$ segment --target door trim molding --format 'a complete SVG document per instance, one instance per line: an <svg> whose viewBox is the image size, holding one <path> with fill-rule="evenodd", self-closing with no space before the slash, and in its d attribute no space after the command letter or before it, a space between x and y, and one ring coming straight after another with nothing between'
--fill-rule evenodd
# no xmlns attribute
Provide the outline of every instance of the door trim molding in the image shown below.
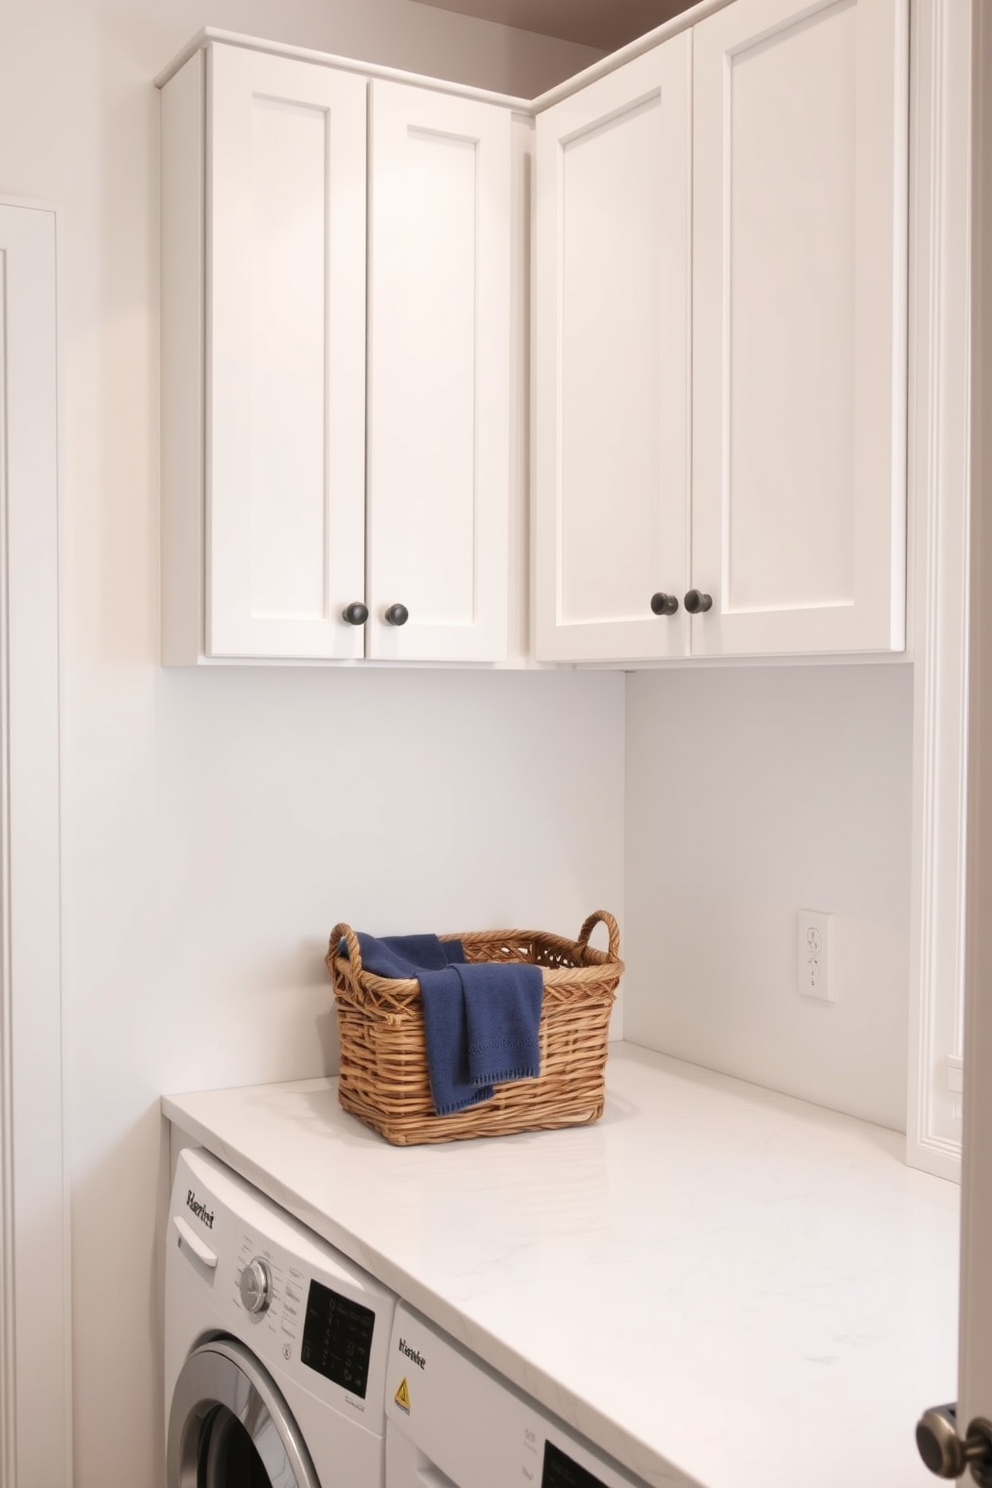
<svg viewBox="0 0 992 1488"><path fill-rule="evenodd" d="M987 579L992 553L992 434L986 412L992 387L992 276L987 258L992 247L992 150L988 131L992 117L992 24L986 0L972 0L974 47L972 82L972 259L973 267L971 336L972 402L972 596L970 637L971 743L967 804L972 833L969 841L966 952L965 1113L959 1330L959 1407L962 1424L989 1411L992 1394L992 1269L988 1264L992 1195L988 1140L992 1125L992 1092L987 1067L992 1041L992 926L988 898L992 877L992 605Z"/></svg>
<svg viewBox="0 0 992 1488"><path fill-rule="evenodd" d="M0 1166L0 1479L9 1488L71 1483L69 1201L64 1135L60 914L59 582L59 422L57 348L57 213L50 207L0 197L0 588Z"/></svg>
<svg viewBox="0 0 992 1488"><path fill-rule="evenodd" d="M969 8L954 0L924 0L913 7L910 228L910 411L909 434L910 510L915 512L911 545L909 614L914 625L913 828L907 1150L908 1164L957 1181L960 1176L960 1097L948 1090L947 1055L961 1055L963 1032L965 858L967 850L965 796L968 753L969 459L970 77L971 35Z"/></svg>

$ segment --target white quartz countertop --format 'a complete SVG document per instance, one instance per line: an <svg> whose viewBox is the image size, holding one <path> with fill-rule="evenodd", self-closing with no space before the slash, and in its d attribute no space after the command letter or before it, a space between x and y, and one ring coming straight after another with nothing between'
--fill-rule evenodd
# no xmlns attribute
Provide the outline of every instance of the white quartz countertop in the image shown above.
<svg viewBox="0 0 992 1488"><path fill-rule="evenodd" d="M913 1427L922 1410L956 1396L958 1190L954 1184L906 1168L899 1134L624 1044L610 1046L605 1114L595 1126L430 1146L393 1148L340 1109L334 1079L167 1096L164 1115L580 1432L652 1485L698 1483L710 1488L922 1488L933 1481L916 1454Z"/></svg>

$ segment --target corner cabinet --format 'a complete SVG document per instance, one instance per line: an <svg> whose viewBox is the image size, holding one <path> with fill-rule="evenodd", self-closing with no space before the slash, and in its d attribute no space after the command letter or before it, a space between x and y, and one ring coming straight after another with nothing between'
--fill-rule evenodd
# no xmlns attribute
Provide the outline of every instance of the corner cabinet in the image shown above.
<svg viewBox="0 0 992 1488"><path fill-rule="evenodd" d="M905 646L905 476L908 114L908 20L906 0L739 0L540 114L537 121L536 652L541 659L589 661L898 651Z"/></svg>
<svg viewBox="0 0 992 1488"><path fill-rule="evenodd" d="M510 114L499 106L237 46L213 43L193 55L162 89L163 169L163 662L179 666L215 660L350 660L497 661L505 657L507 632L510 408Z"/></svg>

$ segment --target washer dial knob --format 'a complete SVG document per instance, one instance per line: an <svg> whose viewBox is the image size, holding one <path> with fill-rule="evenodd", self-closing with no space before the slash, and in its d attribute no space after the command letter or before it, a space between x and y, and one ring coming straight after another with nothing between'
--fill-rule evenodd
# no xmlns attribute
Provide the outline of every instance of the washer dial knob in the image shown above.
<svg viewBox="0 0 992 1488"><path fill-rule="evenodd" d="M249 1314L263 1314L267 1309L271 1300L271 1276L268 1266L261 1258L256 1257L244 1266L239 1278L239 1289L242 1301Z"/></svg>

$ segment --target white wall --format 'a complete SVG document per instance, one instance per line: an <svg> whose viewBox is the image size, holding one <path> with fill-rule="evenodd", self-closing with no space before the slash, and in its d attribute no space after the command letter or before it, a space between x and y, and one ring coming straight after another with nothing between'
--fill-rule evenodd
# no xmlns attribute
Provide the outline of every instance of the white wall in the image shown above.
<svg viewBox="0 0 992 1488"><path fill-rule="evenodd" d="M160 1280L156 1250L165 1159L157 1100L161 1091L309 1075L332 1067L336 1052L323 944L337 918L380 930L528 923L569 932L598 904L623 913L628 1033L650 1045L898 1126L903 1119L905 1077L911 671L903 667L663 672L627 678L627 901L624 907L624 679L615 675L256 670L167 673L158 668L158 98L149 80L205 22L530 96L594 60L595 53L399 0L214 0L207 12L186 0L35 0L6 7L0 51L0 192L60 203L64 420L64 953L74 1240L76 1488L154 1488L161 1480ZM793 913L802 905L838 913L841 989L835 1009L800 1002L793 990Z"/></svg>
<svg viewBox="0 0 992 1488"><path fill-rule="evenodd" d="M163 673L158 660L158 97L149 80L205 22L531 96L594 59L594 53L399 0L217 0L205 11L189 0L37 0L5 7L0 48L0 193L51 200L62 206L63 504L64 983L69 1043L67 1081L72 1175L76 1488L151 1488L162 1480L158 1229L162 1221L164 1152L157 1097L165 1090L311 1075L334 1065L330 986L322 961L328 931L339 917L379 931L528 924L574 933L592 907L622 908L623 681L613 676L257 670Z"/></svg>
<svg viewBox="0 0 992 1488"><path fill-rule="evenodd" d="M905 1129L909 959L912 703L912 667L893 665L671 670L630 676L627 685L625 1036L664 1052L897 1129ZM835 914L837 1001L833 1006L798 996L796 988L796 914L801 907Z"/></svg>

